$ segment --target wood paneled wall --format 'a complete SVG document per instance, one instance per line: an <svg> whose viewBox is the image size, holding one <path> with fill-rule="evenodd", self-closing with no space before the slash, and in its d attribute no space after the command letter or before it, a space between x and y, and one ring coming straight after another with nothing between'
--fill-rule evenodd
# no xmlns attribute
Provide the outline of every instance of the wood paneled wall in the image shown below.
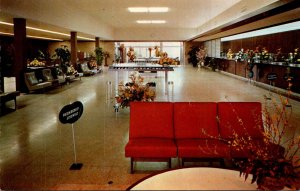
<svg viewBox="0 0 300 191"><path fill-rule="evenodd" d="M276 53L277 48L281 48L282 53L286 53L293 52L295 48L300 48L300 30L294 30L296 31L292 31L286 32L273 34L261 36L242 39L230 41L222 42L221 45L221 50L226 53L227 53L229 48L231 48L234 53L236 53L242 48L245 50L249 49L254 51L257 46L266 47L269 52L272 53Z"/></svg>

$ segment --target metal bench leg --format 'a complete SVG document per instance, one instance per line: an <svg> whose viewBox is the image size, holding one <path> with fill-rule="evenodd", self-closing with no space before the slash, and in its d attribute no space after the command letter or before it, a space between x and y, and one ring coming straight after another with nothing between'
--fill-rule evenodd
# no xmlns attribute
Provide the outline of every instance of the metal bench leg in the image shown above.
<svg viewBox="0 0 300 191"><path fill-rule="evenodd" d="M223 158L221 160L220 158L220 163L221 167L225 167L225 162Z"/></svg>
<svg viewBox="0 0 300 191"><path fill-rule="evenodd" d="M130 174L133 174L134 172L134 167L133 164L134 166L134 162L133 158L130 158Z"/></svg>

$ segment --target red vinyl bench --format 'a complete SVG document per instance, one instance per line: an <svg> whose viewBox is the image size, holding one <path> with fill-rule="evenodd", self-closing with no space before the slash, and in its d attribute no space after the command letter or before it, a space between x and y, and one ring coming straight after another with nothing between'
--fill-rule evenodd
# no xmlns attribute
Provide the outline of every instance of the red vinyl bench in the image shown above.
<svg viewBox="0 0 300 191"><path fill-rule="evenodd" d="M177 148L174 141L173 116L173 104L166 102L131 102L130 105L130 119L129 140L125 148L125 156L130 157L131 163L130 173L134 173L134 162L139 161L164 161L168 162L170 169L171 165L171 158L177 157Z"/></svg>

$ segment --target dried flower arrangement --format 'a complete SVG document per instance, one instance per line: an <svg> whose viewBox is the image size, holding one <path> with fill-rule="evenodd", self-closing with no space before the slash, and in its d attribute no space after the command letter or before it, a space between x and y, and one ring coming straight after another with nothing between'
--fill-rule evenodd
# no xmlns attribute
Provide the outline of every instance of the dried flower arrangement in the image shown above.
<svg viewBox="0 0 300 191"><path fill-rule="evenodd" d="M137 72L130 74L129 78L131 79L131 82L124 84L124 82L120 82L118 90L118 96L116 96L116 102L121 105L119 106L122 108L129 107L131 101L154 101L155 97L156 97L155 86L156 86L155 82L151 82L144 84L146 85L143 84L144 80L144 78L140 76Z"/></svg>

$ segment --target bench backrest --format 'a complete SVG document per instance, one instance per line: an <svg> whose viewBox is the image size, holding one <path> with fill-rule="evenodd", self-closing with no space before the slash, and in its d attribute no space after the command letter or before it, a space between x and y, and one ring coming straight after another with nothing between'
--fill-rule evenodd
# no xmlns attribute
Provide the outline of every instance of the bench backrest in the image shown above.
<svg viewBox="0 0 300 191"><path fill-rule="evenodd" d="M54 80L53 75L52 77L51 69L43 69L42 71L43 77L45 81L50 81Z"/></svg>
<svg viewBox="0 0 300 191"><path fill-rule="evenodd" d="M80 64L82 72L87 72L91 70L89 69L87 63L85 62Z"/></svg>
<svg viewBox="0 0 300 191"><path fill-rule="evenodd" d="M173 121L173 103L167 102L130 102L130 128L129 135L130 139L141 138L167 138L172 139L174 138Z"/></svg>
<svg viewBox="0 0 300 191"><path fill-rule="evenodd" d="M260 102L218 102L218 114L220 123L219 124L219 128L221 137L228 139L229 138L233 138L234 131L239 136L246 137L250 136L254 139L258 139L263 138L263 132L262 111Z"/></svg>
<svg viewBox="0 0 300 191"><path fill-rule="evenodd" d="M208 138L212 137L216 137L219 135L218 126L216 118L217 114L217 103L213 102L178 102L174 104L174 118L175 138L178 139Z"/></svg>

